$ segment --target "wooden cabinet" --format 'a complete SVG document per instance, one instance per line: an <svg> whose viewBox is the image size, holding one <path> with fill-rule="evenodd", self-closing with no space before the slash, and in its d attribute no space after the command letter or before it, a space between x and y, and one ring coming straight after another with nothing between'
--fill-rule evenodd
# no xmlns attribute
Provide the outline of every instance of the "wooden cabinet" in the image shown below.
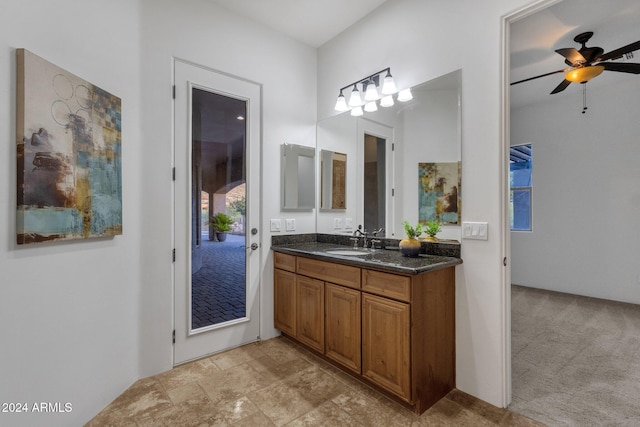
<svg viewBox="0 0 640 427"><path fill-rule="evenodd" d="M276 252L274 280L275 326L285 334L319 353L348 372L395 398L420 414L446 395L455 385L455 268L450 267L413 275L352 266L328 261Z"/></svg>
<svg viewBox="0 0 640 427"><path fill-rule="evenodd" d="M325 353L327 357L347 368L359 374L361 370L361 292L356 290L332 284L326 282L325 287L326 300L325 305L326 318L325 323Z"/></svg>
<svg viewBox="0 0 640 427"><path fill-rule="evenodd" d="M294 337L296 336L296 309L297 305L296 300L296 274L285 270L275 269L274 272L274 326L278 329L287 334Z"/></svg>
<svg viewBox="0 0 640 427"><path fill-rule="evenodd" d="M297 294L296 299L296 338L303 343L320 352L324 352L324 282L320 280L310 278L299 275L296 278L296 290Z"/></svg>
<svg viewBox="0 0 640 427"><path fill-rule="evenodd" d="M362 375L377 384L407 401L411 400L410 365L410 308L409 304L388 299L365 293L362 296L363 315L362 326Z"/></svg>

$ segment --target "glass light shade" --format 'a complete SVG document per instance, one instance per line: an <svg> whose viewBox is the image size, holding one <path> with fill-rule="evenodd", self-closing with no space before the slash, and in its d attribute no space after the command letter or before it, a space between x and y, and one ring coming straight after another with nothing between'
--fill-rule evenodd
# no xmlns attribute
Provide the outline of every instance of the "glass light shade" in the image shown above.
<svg viewBox="0 0 640 427"><path fill-rule="evenodd" d="M388 72L384 79L382 89L381 91L383 95L389 95L397 92L397 88L393 79L393 78L389 72Z"/></svg>
<svg viewBox="0 0 640 427"><path fill-rule="evenodd" d="M344 96L341 91L336 103L335 108L336 111L343 112L347 111L349 108L346 102L346 100Z"/></svg>
<svg viewBox="0 0 640 427"><path fill-rule="evenodd" d="M358 107L363 105L363 103L361 98L360 93L355 85L351 93L348 104L351 107Z"/></svg>
<svg viewBox="0 0 640 427"><path fill-rule="evenodd" d="M367 85L365 95L364 97L365 101L374 101L380 98L379 97L379 96L377 88L375 84L371 79Z"/></svg>
<svg viewBox="0 0 640 427"><path fill-rule="evenodd" d="M381 98L380 105L383 107L389 107L394 105L393 97L391 95L387 95Z"/></svg>
<svg viewBox="0 0 640 427"><path fill-rule="evenodd" d="M372 112L377 111L378 108L377 107L376 101L370 101L366 103L364 107L364 111L368 112Z"/></svg>
<svg viewBox="0 0 640 427"><path fill-rule="evenodd" d="M413 97L410 88L407 88L402 90L398 93L397 100L400 102L406 102L412 99L413 99Z"/></svg>
<svg viewBox="0 0 640 427"><path fill-rule="evenodd" d="M361 106L358 106L351 109L351 116L362 116L363 114L363 110Z"/></svg>
<svg viewBox="0 0 640 427"><path fill-rule="evenodd" d="M588 66L575 69L570 71L565 74L565 79L572 82L577 83L584 83L601 74L604 70L604 66L598 65L593 66Z"/></svg>

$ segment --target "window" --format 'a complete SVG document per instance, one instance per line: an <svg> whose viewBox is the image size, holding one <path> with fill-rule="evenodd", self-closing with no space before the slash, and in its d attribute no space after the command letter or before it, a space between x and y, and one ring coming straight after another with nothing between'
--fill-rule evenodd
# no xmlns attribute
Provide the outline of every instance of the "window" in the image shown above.
<svg viewBox="0 0 640 427"><path fill-rule="evenodd" d="M510 226L512 231L532 231L531 224L532 212L531 208L532 174L532 155L531 144L515 146L510 147Z"/></svg>

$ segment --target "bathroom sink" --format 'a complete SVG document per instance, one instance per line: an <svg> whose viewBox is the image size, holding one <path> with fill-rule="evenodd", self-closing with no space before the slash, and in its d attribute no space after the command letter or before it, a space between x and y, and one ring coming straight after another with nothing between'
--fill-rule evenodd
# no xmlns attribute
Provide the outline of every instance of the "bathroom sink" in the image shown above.
<svg viewBox="0 0 640 427"><path fill-rule="evenodd" d="M326 252L327 254L340 255L353 255L355 256L366 255L370 253L366 251L356 250L350 250L346 249L344 250L327 250Z"/></svg>

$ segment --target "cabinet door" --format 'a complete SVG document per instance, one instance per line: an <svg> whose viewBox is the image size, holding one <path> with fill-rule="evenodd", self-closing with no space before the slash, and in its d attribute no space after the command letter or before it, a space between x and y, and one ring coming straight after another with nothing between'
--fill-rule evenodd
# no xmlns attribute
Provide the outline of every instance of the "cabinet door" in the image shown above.
<svg viewBox="0 0 640 427"><path fill-rule="evenodd" d="M326 297L325 306L326 313L325 330L325 352L326 356L357 373L361 373L361 292L359 291L328 283L325 283L325 293Z"/></svg>
<svg viewBox="0 0 640 427"><path fill-rule="evenodd" d="M411 401L410 368L410 311L409 304L403 303L364 293L362 297L363 312L362 331L362 345L363 349L362 372L363 376L407 401Z"/></svg>
<svg viewBox="0 0 640 427"><path fill-rule="evenodd" d="M293 337L296 337L296 275L290 272L278 269L274 269L274 326L283 332Z"/></svg>
<svg viewBox="0 0 640 427"><path fill-rule="evenodd" d="M320 352L324 352L324 282L320 280L310 278L298 275L296 278L296 290L297 314L296 323L297 331L296 336L299 341Z"/></svg>

